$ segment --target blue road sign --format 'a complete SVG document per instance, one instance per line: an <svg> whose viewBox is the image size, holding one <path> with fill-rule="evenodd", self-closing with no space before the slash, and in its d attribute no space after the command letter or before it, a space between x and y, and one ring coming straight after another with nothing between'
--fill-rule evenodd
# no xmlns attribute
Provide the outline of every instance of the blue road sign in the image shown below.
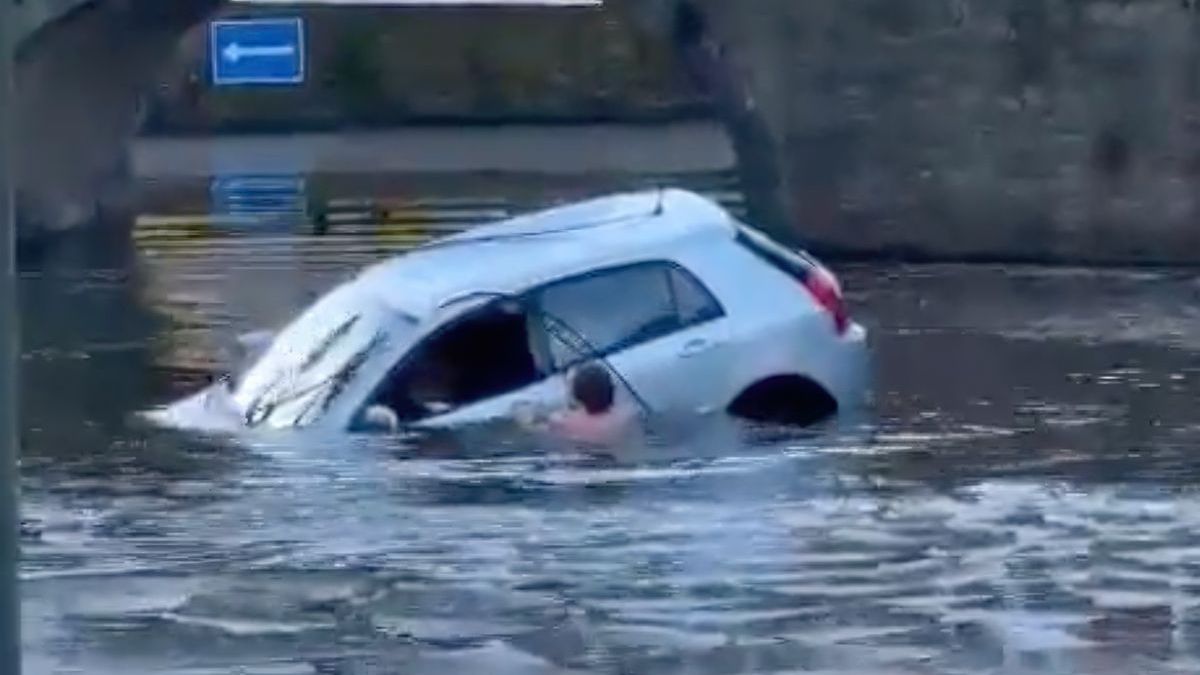
<svg viewBox="0 0 1200 675"><path fill-rule="evenodd" d="M210 183L211 211L213 215L227 217L230 221L252 226L257 230L270 229L271 225L287 228L305 219L307 210L306 181L303 176L288 174L234 174L215 176Z"/></svg>
<svg viewBox="0 0 1200 675"><path fill-rule="evenodd" d="M304 82L306 61L303 19L297 17L274 19L235 19L214 21L210 24L209 41L212 81L215 86L240 85L298 84Z"/></svg>

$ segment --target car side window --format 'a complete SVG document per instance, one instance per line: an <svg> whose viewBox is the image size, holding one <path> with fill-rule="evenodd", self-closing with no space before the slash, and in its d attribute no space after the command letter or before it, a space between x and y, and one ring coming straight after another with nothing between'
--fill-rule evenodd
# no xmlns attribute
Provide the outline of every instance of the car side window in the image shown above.
<svg viewBox="0 0 1200 675"><path fill-rule="evenodd" d="M721 309L692 276L665 263L648 263L604 271L552 284L541 291L539 301L546 330L550 337L550 350L555 367L562 369L584 360L594 354L605 355L673 333L687 326L713 317L705 315Z"/></svg>
<svg viewBox="0 0 1200 675"><path fill-rule="evenodd" d="M694 275L680 267L671 267L668 272L680 321L684 327L706 322L721 317L724 313L723 309L708 289L704 287Z"/></svg>

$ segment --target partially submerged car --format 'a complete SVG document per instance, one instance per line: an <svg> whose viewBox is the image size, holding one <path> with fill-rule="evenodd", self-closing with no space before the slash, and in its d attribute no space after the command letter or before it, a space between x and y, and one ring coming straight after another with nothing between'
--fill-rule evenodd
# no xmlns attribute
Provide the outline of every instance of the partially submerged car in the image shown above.
<svg viewBox="0 0 1200 675"><path fill-rule="evenodd" d="M868 388L867 331L849 318L836 276L809 255L787 249L698 194L674 189L607 196L477 227L375 265L326 294L279 333L266 337L246 368L181 401L146 414L157 424L186 429L235 432L249 429L314 428L361 431L381 405L403 425L442 426L507 417L516 406L556 407L567 404L569 369L585 361L598 361L612 370L622 395L654 412L710 413L723 411L757 420L806 425L864 403Z"/></svg>

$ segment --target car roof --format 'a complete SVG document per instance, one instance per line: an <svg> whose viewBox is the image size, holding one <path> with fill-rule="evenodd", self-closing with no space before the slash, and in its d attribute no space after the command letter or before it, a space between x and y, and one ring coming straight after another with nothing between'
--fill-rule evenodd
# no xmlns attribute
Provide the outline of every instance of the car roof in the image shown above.
<svg viewBox="0 0 1200 675"><path fill-rule="evenodd" d="M733 239L737 224L728 212L712 200L682 189L666 189L611 195L560 206L477 227L432 243L370 267L353 283L414 317L426 318L438 312L438 308L459 298L491 293L518 293L548 281L598 268L647 260L682 242L698 238Z"/></svg>

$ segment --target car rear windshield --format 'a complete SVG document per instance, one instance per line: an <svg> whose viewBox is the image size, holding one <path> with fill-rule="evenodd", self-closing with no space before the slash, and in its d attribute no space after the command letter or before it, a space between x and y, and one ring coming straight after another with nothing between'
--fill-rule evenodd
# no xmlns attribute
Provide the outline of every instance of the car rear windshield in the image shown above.
<svg viewBox="0 0 1200 675"><path fill-rule="evenodd" d="M776 242L765 234L747 225L740 225L738 229L737 240L741 245L768 264L802 282L806 280L811 271L817 265L814 261L800 253L789 249Z"/></svg>

